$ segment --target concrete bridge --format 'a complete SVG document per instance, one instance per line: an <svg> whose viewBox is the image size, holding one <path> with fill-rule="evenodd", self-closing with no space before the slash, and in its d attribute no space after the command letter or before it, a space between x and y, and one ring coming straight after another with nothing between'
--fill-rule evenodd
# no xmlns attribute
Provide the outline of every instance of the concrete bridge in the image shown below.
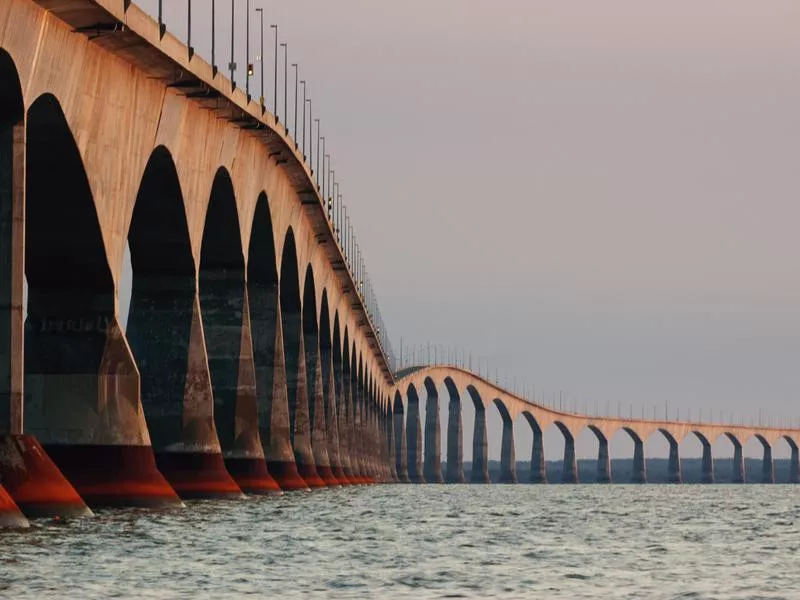
<svg viewBox="0 0 800 600"><path fill-rule="evenodd" d="M584 429L589 429L599 442L596 482L607 483L611 482L611 458L609 452L609 441L619 430L624 430L634 442L632 483L646 483L644 443L652 434L660 433L669 443L669 476L672 483L682 482L679 443L688 436L696 436L702 445L702 476L705 483L714 483L713 443L724 435L734 446L733 464L734 482L745 483L743 445L751 438L755 438L763 445L762 483L775 483L772 448L782 438L791 448L791 482L800 483L799 429L678 421L597 417L555 410L524 399L469 371L455 365L412 366L398 372L393 401L396 471L400 480L418 483L462 482L489 483L486 412L492 404L496 406L502 419L501 466L501 482L517 483L514 431L514 423L521 414L532 430L531 472L524 478L532 483L546 483L543 431L554 424L564 437L563 483L579 483L574 441ZM472 462L472 471L467 479L463 471L462 398L471 400L475 410ZM442 475L440 451L439 389L446 389L448 394L447 453L446 474ZM422 391L426 394L424 442L420 416Z"/></svg>
<svg viewBox="0 0 800 600"><path fill-rule="evenodd" d="M621 426L637 440L658 429L675 442L692 432L709 442L722 433L740 442L756 434L767 451L780 435L791 440L796 479L797 433L776 430L702 427L687 423L623 422L556 413L517 399L464 371L438 367L417 370L396 381L390 347L374 296L365 284L365 267L331 212L331 198L285 125L128 0L4 0L0 5L0 525L24 525L25 517L82 515L99 506L165 506L190 498L228 497L397 479L396 466L405 479L401 393L408 396L410 473L415 481L439 480L437 430L430 425L426 473L421 474L418 390L436 396L432 382L447 385L452 399L468 393L477 407L475 481L486 481L485 400L500 406L506 423L525 413L535 432L554 422L570 440L586 425L605 441ZM127 327L123 329L119 298L126 245L130 250L133 284ZM459 423L450 419L448 481L461 481ZM514 481L513 427L504 428L504 479ZM542 478L541 435L534 444L534 478ZM570 441L569 471L574 478L574 447ZM600 459L601 475L608 472L608 459Z"/></svg>

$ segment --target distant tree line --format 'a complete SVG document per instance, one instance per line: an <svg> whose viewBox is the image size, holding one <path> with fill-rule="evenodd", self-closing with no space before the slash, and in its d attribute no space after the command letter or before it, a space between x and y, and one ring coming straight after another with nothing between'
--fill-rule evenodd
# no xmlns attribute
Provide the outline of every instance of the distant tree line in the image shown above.
<svg viewBox="0 0 800 600"><path fill-rule="evenodd" d="M651 458L646 460L647 481L651 483L668 483L668 458ZM681 460L683 483L702 483L702 462L700 458L685 458ZM630 483L633 459L627 459L615 459L611 460L612 482L617 483ZM714 459L715 482L720 483L730 483L733 475L732 461L730 458ZM597 461L593 459L579 459L577 463L580 481L584 483L595 483L597 474ZM761 483L762 459L745 458L746 482L751 483ZM776 459L774 463L775 483L790 483L790 459ZM561 484L563 461L546 461L547 482ZM528 482L530 473L530 461L517 461L517 476L520 483ZM493 483L500 480L500 461L489 460L489 473ZM464 462L464 472L468 480L471 470L471 462ZM442 472L446 473L446 464L442 465Z"/></svg>

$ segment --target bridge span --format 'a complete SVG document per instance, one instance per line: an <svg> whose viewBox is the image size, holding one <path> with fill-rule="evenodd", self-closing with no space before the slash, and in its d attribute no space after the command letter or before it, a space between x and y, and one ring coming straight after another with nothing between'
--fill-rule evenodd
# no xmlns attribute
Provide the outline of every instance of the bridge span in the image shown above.
<svg viewBox="0 0 800 600"><path fill-rule="evenodd" d="M440 481L437 412L428 419L425 470L421 468L420 390L438 402L435 384L442 383L451 391L451 417L460 407L460 393L470 396L476 407L473 481L488 481L485 408L494 401L507 423L524 413L534 431L532 480L544 480L541 429L554 422L567 439L568 479L576 481L574 435L587 426L601 439L600 478L609 477L608 438L621 426L637 441L638 480L645 480L642 442L651 431L661 431L673 446L690 432L708 443L726 434L738 447L752 435L765 446L765 480L772 480L770 448L782 436L792 445L793 480L797 479L797 431L593 418L555 412L520 399L465 371L437 366L403 372L397 381L386 330L361 257L327 184L328 174L281 121L129 0L4 0L0 5L0 525L25 525L25 517L83 515L98 506L160 506L178 504L182 498L212 498L398 480ZM462 481L460 419L449 419L447 481ZM119 300L126 247L130 250L133 283L126 327ZM512 425L503 432L503 479L516 481ZM676 452L675 479L681 478Z"/></svg>
<svg viewBox="0 0 800 600"><path fill-rule="evenodd" d="M634 443L632 483L646 483L645 440L659 432L669 443L669 477L671 482L680 483L682 479L679 443L688 436L695 436L702 443L702 478L705 483L714 483L713 443L722 436L730 440L734 448L733 464L734 482L745 483L743 445L753 437L761 443L763 450L761 483L775 483L772 447L783 438L791 449L791 483L800 483L800 429L699 422L592 416L557 410L529 401L461 367L452 365L410 366L398 372L393 394L395 470L401 480L415 482L488 483L488 438L486 412L492 404L496 406L502 419L501 462L500 481L507 483L517 483L514 431L514 423L521 414L532 430L531 471L525 479L533 483L546 483L543 431L554 424L564 437L563 483L579 483L574 441L584 429L589 429L599 442L596 482L607 483L611 481L611 460L608 441L620 430L626 431ZM467 480L463 471L462 398L471 400L475 409L471 472ZM448 397L447 450L446 473L442 475L440 451L441 447L439 389L446 389ZM425 428L422 432L420 395L425 392Z"/></svg>

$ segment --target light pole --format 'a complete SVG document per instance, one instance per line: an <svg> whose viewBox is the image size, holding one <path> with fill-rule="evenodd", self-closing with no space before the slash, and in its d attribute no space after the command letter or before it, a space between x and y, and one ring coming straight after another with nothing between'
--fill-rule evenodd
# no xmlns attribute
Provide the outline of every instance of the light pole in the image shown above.
<svg viewBox="0 0 800 600"><path fill-rule="evenodd" d="M250 92L250 78L252 74L250 59L250 47L249 43L250 39L250 0L246 0L246 84L245 88L248 105L251 99Z"/></svg>
<svg viewBox="0 0 800 600"><path fill-rule="evenodd" d="M260 98L259 102L263 113L265 109L264 88L264 35L263 8L255 8L256 12L258 12L260 17L260 53L259 57L260 65Z"/></svg>
<svg viewBox="0 0 800 600"><path fill-rule="evenodd" d="M234 76L236 68L236 64L234 60L235 52L235 1L231 0L231 50L229 66L232 89L235 90L236 86Z"/></svg>
<svg viewBox="0 0 800 600"><path fill-rule="evenodd" d="M319 190L320 184L319 170L320 162L320 139L321 135L320 124L320 119L314 119L317 124L317 151L316 162L318 175L317 178L317 186Z"/></svg>
<svg viewBox="0 0 800 600"><path fill-rule="evenodd" d="M191 27L192 5L192 0L187 0L187 42L188 56L190 61L194 54L194 50L191 44Z"/></svg>
<svg viewBox="0 0 800 600"><path fill-rule="evenodd" d="M297 148L298 142L297 129L298 113L297 109L298 99L298 63L292 63L292 67L294 68L295 72L295 82L294 105L294 131L293 136L295 140L295 145Z"/></svg>
<svg viewBox="0 0 800 600"><path fill-rule="evenodd" d="M211 56L212 72L212 76L215 77L217 73L217 68L215 60L215 8L216 0L211 0Z"/></svg>
<svg viewBox="0 0 800 600"><path fill-rule="evenodd" d="M273 111L277 122L278 121L277 108L277 77L278 45L278 25L276 24L269 26L275 30L274 62L274 98Z"/></svg>
<svg viewBox="0 0 800 600"><path fill-rule="evenodd" d="M309 151L308 158L311 169L311 173L314 174L313 153L313 119L311 99L309 97L308 101L309 109Z"/></svg>
<svg viewBox="0 0 800 600"><path fill-rule="evenodd" d="M283 48L284 54L284 122L284 127L288 132L288 87L287 83L288 77L288 50L287 43L282 43L279 45Z"/></svg>
<svg viewBox="0 0 800 600"><path fill-rule="evenodd" d="M306 100L307 102L306 93L306 82L307 81L303 80L299 83L303 86L303 105L302 128L303 128L302 135L302 151L305 160L306 154L306 140L305 136L306 132Z"/></svg>
<svg viewBox="0 0 800 600"><path fill-rule="evenodd" d="M326 190L325 181L326 166L325 143L325 139L323 135L320 139L321 140L322 158L322 168L319 173L321 180L321 187L320 187L323 199L325 198L325 188ZM318 152L320 151L320 147L318 144Z"/></svg>

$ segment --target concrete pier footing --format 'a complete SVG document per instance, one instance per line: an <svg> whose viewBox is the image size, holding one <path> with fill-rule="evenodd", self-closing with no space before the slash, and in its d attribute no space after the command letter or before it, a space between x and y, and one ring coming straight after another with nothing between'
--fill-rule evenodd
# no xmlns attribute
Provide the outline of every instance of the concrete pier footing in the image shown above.
<svg viewBox="0 0 800 600"><path fill-rule="evenodd" d="M6 490L0 484L0 528L27 528L29 523Z"/></svg>
<svg viewBox="0 0 800 600"><path fill-rule="evenodd" d="M90 516L91 512L77 492L55 465L35 438L23 435L1 435L0 440L0 479L20 510L29 518L52 517L56 516L67 517Z"/></svg>

